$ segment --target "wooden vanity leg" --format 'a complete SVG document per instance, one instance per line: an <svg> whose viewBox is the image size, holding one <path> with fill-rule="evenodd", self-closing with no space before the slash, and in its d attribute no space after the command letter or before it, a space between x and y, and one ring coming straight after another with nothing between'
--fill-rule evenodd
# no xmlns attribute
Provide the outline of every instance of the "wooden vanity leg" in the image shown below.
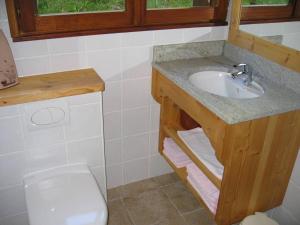
<svg viewBox="0 0 300 225"><path fill-rule="evenodd" d="M168 136L164 131L164 126L170 126L178 128L180 127L180 110L177 105L174 104L169 98L164 96L162 99L162 102L160 112L160 122L159 141L159 152L162 153L163 149L163 144L164 138Z"/></svg>

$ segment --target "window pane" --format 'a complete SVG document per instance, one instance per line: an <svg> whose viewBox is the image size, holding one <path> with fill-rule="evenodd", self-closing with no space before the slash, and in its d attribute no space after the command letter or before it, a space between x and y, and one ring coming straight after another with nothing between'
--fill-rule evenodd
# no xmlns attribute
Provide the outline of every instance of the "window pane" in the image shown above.
<svg viewBox="0 0 300 225"><path fill-rule="evenodd" d="M266 6L279 5L288 5L289 1L290 0L243 0L242 3L245 6L264 6L268 5Z"/></svg>
<svg viewBox="0 0 300 225"><path fill-rule="evenodd" d="M37 5L38 13L39 15L50 14L57 14L76 13L102 11L102 12L113 11L123 11L125 8L125 0L37 0Z"/></svg>
<svg viewBox="0 0 300 225"><path fill-rule="evenodd" d="M147 8L150 9L161 9L180 8L187 8L203 6L208 6L209 4L209 0L147 0Z"/></svg>

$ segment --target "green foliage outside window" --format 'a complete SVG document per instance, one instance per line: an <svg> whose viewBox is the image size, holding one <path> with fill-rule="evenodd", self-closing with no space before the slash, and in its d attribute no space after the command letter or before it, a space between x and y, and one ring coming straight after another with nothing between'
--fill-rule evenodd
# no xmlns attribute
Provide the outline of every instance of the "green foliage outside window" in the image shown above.
<svg viewBox="0 0 300 225"><path fill-rule="evenodd" d="M104 11L119 11L125 9L125 0L37 0L38 10L38 14L46 14L69 13L83 12ZM151 9L160 8L184 8L193 7L194 3L194 0L147 0L147 8ZM267 5L288 4L288 0L243 0L243 5L251 6L252 5Z"/></svg>
<svg viewBox="0 0 300 225"><path fill-rule="evenodd" d="M38 10L38 14L44 14L67 13L84 12L103 11L117 11L125 9L125 0L37 0ZM147 4L147 8L184 8L193 6L193 0L148 0Z"/></svg>

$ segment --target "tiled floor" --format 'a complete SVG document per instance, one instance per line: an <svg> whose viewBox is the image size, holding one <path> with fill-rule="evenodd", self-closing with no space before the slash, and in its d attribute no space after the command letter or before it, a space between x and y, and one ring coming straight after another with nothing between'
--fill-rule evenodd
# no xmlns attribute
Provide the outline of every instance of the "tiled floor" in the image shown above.
<svg viewBox="0 0 300 225"><path fill-rule="evenodd" d="M109 225L215 225L215 224L206 211L194 198L192 195L178 179L175 174L168 174L162 176L149 179L108 190Z"/></svg>

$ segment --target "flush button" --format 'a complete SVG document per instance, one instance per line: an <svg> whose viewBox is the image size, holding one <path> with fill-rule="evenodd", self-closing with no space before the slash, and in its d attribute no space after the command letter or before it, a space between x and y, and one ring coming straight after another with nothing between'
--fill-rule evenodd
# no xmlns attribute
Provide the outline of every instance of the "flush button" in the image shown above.
<svg viewBox="0 0 300 225"><path fill-rule="evenodd" d="M52 127L57 126L61 126L67 124L69 121L69 110L67 102L63 100L50 100L48 101L29 104L25 107L26 116L25 118L27 121L27 126L29 130L43 129Z"/></svg>

